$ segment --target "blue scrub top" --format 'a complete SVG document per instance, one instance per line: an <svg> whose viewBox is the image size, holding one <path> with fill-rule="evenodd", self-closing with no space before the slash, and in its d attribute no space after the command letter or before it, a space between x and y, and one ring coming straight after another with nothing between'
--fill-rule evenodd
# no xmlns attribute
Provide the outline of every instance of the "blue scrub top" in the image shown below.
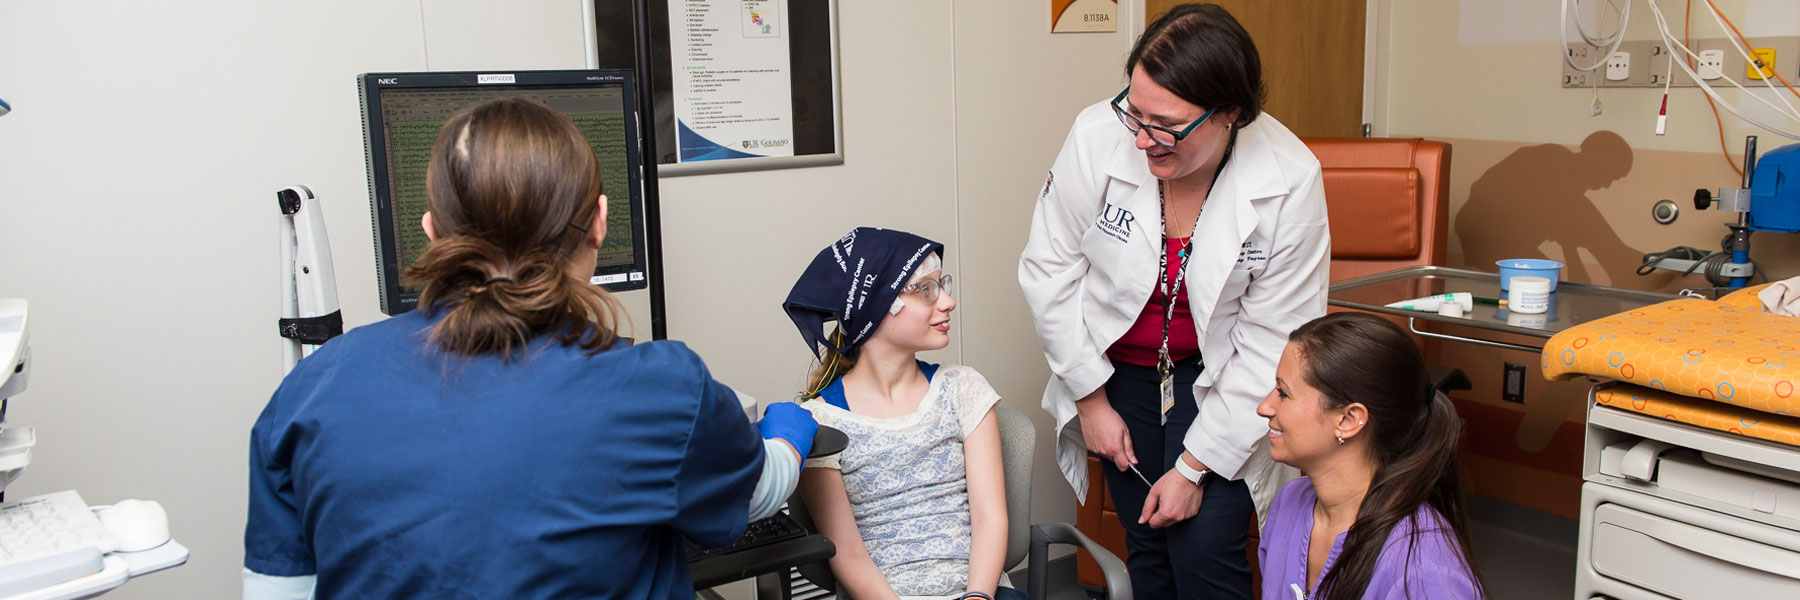
<svg viewBox="0 0 1800 600"><path fill-rule="evenodd" d="M425 339L435 318L420 310L351 331L325 345L291 371L256 422L251 435L249 508L245 539L245 567L276 577L317 574L317 598L693 598L682 536L708 547L725 546L740 537L763 462L762 445L731 390L714 380L698 356L678 341L625 345L594 355L541 336L524 357L507 363L496 357L466 358L442 353Z"/></svg>

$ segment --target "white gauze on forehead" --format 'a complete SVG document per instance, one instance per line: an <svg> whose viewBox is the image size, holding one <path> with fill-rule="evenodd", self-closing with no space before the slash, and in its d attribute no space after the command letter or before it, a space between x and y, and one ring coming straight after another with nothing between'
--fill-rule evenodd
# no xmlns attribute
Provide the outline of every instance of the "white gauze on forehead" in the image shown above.
<svg viewBox="0 0 1800 600"><path fill-rule="evenodd" d="M914 276L940 271L942 270L942 261L940 256L935 252L927 255L914 273ZM904 302L900 296L896 296L894 301L889 310L890 315L896 314L902 310L904 306Z"/></svg>

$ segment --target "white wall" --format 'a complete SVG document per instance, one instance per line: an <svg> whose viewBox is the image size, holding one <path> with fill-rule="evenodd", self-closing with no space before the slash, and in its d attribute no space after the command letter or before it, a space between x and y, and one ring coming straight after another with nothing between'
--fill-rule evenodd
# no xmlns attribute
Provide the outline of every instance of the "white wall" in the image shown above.
<svg viewBox="0 0 1800 600"><path fill-rule="evenodd" d="M134 496L163 501L179 539L194 551L189 565L132 583L110 598L234 597L241 557L247 429L281 376L273 191L298 182L311 186L324 201L346 321L353 325L378 320L365 170L354 76L361 72L498 68L578 68L584 65L580 0L528 0L499 4L467 0L271 3L190 0L167 3L0 1L0 95L15 107L0 123L0 296L31 300L35 364L31 390L13 401L10 422L39 427L37 462L9 491L15 497L75 487L94 505ZM885 4L840 1L844 166L664 179L662 187L670 335L699 349L719 377L767 402L791 397L810 357L777 306L802 265L823 245L857 224L903 228L947 243L962 302L953 345L929 359L970 363L984 372L1013 406L1048 424L1036 407L1047 374L1014 275L1034 196L1076 110L1115 91L1130 33L1049 35L1049 13L1040 1ZM1043 429L1033 520L1073 520L1073 498L1057 476ZM642 292L628 295L641 334L649 329ZM1142 4L1127 0L1119 11L1128 30Z"/></svg>

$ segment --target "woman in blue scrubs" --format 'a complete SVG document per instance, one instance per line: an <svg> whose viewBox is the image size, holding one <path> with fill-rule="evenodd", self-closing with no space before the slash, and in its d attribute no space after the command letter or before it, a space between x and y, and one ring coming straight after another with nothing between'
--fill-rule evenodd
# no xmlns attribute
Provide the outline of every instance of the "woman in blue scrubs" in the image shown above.
<svg viewBox="0 0 1800 600"><path fill-rule="evenodd" d="M567 117L533 100L509 99L468 108L445 122L429 159L429 210L421 223L432 245L404 275L409 284L422 287L420 309L345 333L299 364L277 390L251 432L249 509L245 538L245 598L693 598L684 540L715 548L733 543L751 519L772 514L790 493L817 424L791 402L770 406L758 437L732 391L712 378L700 358L679 342L631 343L615 333L623 311L607 292L586 284L608 223L599 167L587 140Z"/></svg>

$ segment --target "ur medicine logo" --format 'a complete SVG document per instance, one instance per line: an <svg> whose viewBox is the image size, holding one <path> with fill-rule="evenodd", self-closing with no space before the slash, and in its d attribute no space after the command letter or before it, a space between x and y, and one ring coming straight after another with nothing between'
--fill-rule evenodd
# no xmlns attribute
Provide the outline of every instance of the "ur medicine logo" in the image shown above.
<svg viewBox="0 0 1800 600"><path fill-rule="evenodd" d="M1104 207L1096 222L1096 226L1103 232L1122 242L1129 242L1135 227L1135 215L1126 209L1107 203Z"/></svg>

